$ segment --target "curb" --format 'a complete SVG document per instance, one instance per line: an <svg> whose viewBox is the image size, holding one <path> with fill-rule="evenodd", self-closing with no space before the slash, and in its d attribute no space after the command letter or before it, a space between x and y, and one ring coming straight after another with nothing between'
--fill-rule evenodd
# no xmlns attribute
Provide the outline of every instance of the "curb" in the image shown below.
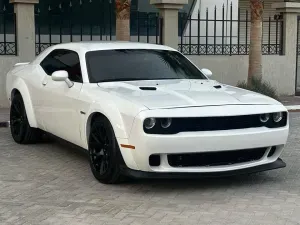
<svg viewBox="0 0 300 225"><path fill-rule="evenodd" d="M287 110L290 112L300 112L300 105L289 105L291 106L286 106Z"/></svg>

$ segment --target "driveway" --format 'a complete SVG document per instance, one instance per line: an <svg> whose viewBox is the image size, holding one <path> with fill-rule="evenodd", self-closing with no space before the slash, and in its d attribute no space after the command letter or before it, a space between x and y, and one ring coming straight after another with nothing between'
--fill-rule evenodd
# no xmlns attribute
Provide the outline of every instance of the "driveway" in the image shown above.
<svg viewBox="0 0 300 225"><path fill-rule="evenodd" d="M287 165L285 169L271 171L253 175L219 179L208 179L183 181L177 180L168 181L146 180L132 181L128 183L113 186L100 184L93 177L90 171L86 155L78 148L57 140L47 143L24 146L15 144L12 140L8 128L0 128L0 224L5 225L31 224L35 225L54 224L68 224L72 225L81 224L134 224L152 225L159 224L184 224L191 225L198 224L221 225L225 224L232 225L256 224L269 225L300 225L300 113L291 113L291 128L290 137L283 158Z"/></svg>

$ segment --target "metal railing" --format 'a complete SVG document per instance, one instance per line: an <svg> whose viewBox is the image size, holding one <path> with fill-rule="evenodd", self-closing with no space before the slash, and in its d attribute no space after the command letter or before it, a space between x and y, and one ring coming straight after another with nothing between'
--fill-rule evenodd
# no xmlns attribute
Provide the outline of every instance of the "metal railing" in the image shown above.
<svg viewBox="0 0 300 225"><path fill-rule="evenodd" d="M16 26L16 17L15 13L11 12L4 6L5 7L1 10L0 11L0 55L17 55L17 45Z"/></svg>
<svg viewBox="0 0 300 225"><path fill-rule="evenodd" d="M198 11L198 15L194 16L185 17L181 16L179 19L180 40L179 49L182 53L189 55L245 55L249 54L250 40L250 27L251 23L250 18L250 12L247 10L242 11L239 9L233 10L232 3L226 13L224 4L220 11L215 7L212 14L207 9L203 17ZM262 53L268 55L281 54L282 50L283 31L282 27L283 23L282 19L275 14L274 17L264 18L263 21Z"/></svg>
<svg viewBox="0 0 300 225"><path fill-rule="evenodd" d="M107 1L98 0L96 1L76 1L57 5L59 6L48 6L48 8L40 9L38 5L35 10L36 32L36 54L38 54L48 47L56 44L68 42L81 41L103 41L116 40L116 26L115 5L113 1L105 0ZM133 11L130 18L130 25L131 41L134 41L159 44L161 43L160 30L161 19L159 17L158 13L148 13Z"/></svg>

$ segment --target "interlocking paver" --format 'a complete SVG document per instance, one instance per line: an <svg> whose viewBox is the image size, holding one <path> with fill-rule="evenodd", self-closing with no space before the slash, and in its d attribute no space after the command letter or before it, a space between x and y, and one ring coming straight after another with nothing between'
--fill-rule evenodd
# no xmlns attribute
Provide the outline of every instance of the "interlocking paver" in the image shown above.
<svg viewBox="0 0 300 225"><path fill-rule="evenodd" d="M86 155L82 150L61 141L57 141L33 145L18 145L14 143L7 128L0 128L0 225L41 225L56 224L89 225L93 224L102 225L126 224L137 225L172 224L247 225L251 224L294 225L300 225L300 113L291 113L291 128L289 140L282 157L287 163L287 167L283 169L245 176L215 179L189 180L185 181L177 180L160 181L154 180L138 180L115 186L99 184L93 177L90 171Z"/></svg>

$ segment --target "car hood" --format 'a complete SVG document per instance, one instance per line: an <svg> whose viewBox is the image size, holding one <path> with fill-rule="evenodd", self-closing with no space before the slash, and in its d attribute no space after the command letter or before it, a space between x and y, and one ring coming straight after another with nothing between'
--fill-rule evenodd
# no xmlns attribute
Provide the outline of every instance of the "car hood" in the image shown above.
<svg viewBox="0 0 300 225"><path fill-rule="evenodd" d="M227 85L221 84L213 80L179 80L161 80L114 82L110 82L98 83L98 85L101 89L110 93L145 106L149 109L155 109L187 107L212 106L221 105L257 105L280 104L280 103L273 99L260 94Z"/></svg>

